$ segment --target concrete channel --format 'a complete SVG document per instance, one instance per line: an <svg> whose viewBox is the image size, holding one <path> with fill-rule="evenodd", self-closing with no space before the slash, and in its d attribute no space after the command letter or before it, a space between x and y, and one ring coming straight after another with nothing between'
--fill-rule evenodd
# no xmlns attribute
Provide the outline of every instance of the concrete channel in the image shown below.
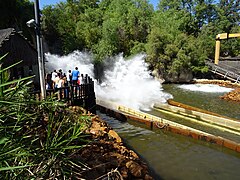
<svg viewBox="0 0 240 180"><path fill-rule="evenodd" d="M127 121L127 118L144 124L152 129L156 128L182 135L192 138L204 141L228 148L237 152L240 152L240 143L230 139L216 135L194 128L175 122L169 120L164 118L159 117L123 106L115 103L97 99L97 103L99 110L107 114L116 118L121 121ZM181 115L186 117L193 121L203 124L212 128L216 128L236 135L240 135L240 121L221 116L210 112L207 112L192 108L186 107L185 108L183 104L175 102L171 102L171 104L155 104L154 107L155 108L166 113L166 112L176 116ZM175 104L176 105L170 105Z"/></svg>

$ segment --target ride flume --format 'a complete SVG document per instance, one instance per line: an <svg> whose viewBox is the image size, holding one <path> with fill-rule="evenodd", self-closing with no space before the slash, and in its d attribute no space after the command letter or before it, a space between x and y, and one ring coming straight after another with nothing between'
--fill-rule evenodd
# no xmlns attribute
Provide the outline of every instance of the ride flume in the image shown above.
<svg viewBox="0 0 240 180"><path fill-rule="evenodd" d="M123 117L133 119L148 125L152 128L156 127L176 133L188 136L196 139L203 140L223 146L231 149L240 152L240 147L239 143L229 139L215 135L193 128L161 118L157 117L141 112L141 110L147 111L149 109L157 105L163 104L166 106L167 99L172 99L173 96L163 91L161 83L153 78L148 70L147 66L144 62L145 55L141 54L134 57L130 60L126 60L120 55L110 59L106 65L104 65L104 78L99 83L95 78L94 83L98 107L107 109L114 114L119 114L117 117L121 119ZM67 56L61 57L49 54L47 56L47 66L48 70L61 69L65 72L76 66L79 67L80 73L86 73L86 72L94 77L94 73L91 55L77 51ZM239 129L236 129L227 127L231 122L239 127L239 122L227 119L222 122L223 124L214 122L214 128L223 129L238 136L240 135ZM209 125L213 123L203 119L201 123L204 124ZM169 105L168 109L163 111L168 111L174 114L173 108ZM206 117L211 120L216 118L215 116ZM196 120L200 115L199 114L195 117L189 117ZM207 115L202 115L200 116L205 117ZM226 126L223 125L225 122ZM222 120L217 121L221 122Z"/></svg>
<svg viewBox="0 0 240 180"><path fill-rule="evenodd" d="M98 99L97 102L98 108L103 112L117 118L117 119L124 120L130 119L144 124L152 129L156 128L168 131L179 134L199 140L201 140L219 145L230 149L235 151L240 152L240 141L233 140L228 138L206 132L178 123L172 121L167 119L155 116L124 106L114 103L103 100ZM197 123L203 124L212 128L216 128L233 134L238 137L240 134L240 121L221 116L211 112L205 113L202 112L198 109L190 110L191 108L189 106L184 108L179 106L179 104L184 105L180 103L174 102L174 104L178 104L177 106L168 104L155 104L154 108L161 110L167 111L171 114L175 116L181 114L188 118L188 119Z"/></svg>

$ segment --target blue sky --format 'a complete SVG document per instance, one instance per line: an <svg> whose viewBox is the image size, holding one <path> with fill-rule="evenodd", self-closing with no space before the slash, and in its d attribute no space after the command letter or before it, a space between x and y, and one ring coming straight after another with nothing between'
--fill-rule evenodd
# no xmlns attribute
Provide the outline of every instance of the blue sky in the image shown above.
<svg viewBox="0 0 240 180"><path fill-rule="evenodd" d="M41 10L43 6L46 5L52 5L57 3L61 1L65 1L63 0L39 0L39 5ZM149 0L150 3L154 5L154 7L156 7L159 1L160 0ZM31 0L33 1L35 0Z"/></svg>

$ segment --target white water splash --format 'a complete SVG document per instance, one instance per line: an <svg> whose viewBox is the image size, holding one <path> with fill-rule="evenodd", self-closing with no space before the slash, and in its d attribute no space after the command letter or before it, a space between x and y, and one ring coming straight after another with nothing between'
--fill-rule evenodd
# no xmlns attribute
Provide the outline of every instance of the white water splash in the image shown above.
<svg viewBox="0 0 240 180"><path fill-rule="evenodd" d="M156 80L152 77L147 69L147 65L144 61L145 55L138 55L134 57L129 60L124 60L121 54L112 60L116 63L109 69L105 71L105 75L106 79L97 89L97 94L99 98L103 98L135 109L142 109L146 110L150 107L157 102L166 102L167 99L171 98L170 94L163 92L163 90L160 82Z"/></svg>
<svg viewBox="0 0 240 180"><path fill-rule="evenodd" d="M104 74L105 78L101 84L98 84L95 79L95 92L98 99L110 101L119 104L136 109L142 109L146 110L150 108L154 103L164 103L168 99L173 97L170 94L163 92L162 86L160 82L156 80L151 76L146 64L144 61L146 55L138 55L128 60L125 60L122 55L120 55L110 59L107 63L105 67ZM47 54L46 57L47 62L46 66L49 71L53 71L55 69L62 69L64 73L78 65L81 74L88 74L92 77L94 77L93 72L92 56L86 53L82 53L78 51L76 51L68 55L60 57L55 55Z"/></svg>
<svg viewBox="0 0 240 180"><path fill-rule="evenodd" d="M53 55L49 53L45 54L46 62L46 71L49 73L53 71L53 70L57 70L62 69L63 72L67 74L68 70L74 70L76 66L77 67L79 68L81 74L87 74L91 77L94 77L93 70L94 67L92 61L92 56L88 53L84 53L79 51L75 51L65 56Z"/></svg>
<svg viewBox="0 0 240 180"><path fill-rule="evenodd" d="M216 93L220 93L229 92L233 90L232 88L221 87L221 86L213 84L187 84L183 85L179 85L178 87L180 87L180 88L192 91L199 91L203 92Z"/></svg>

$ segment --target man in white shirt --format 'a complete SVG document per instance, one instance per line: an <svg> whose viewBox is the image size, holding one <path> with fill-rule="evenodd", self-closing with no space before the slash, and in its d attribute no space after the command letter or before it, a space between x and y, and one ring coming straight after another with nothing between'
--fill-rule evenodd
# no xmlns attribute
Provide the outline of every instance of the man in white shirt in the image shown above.
<svg viewBox="0 0 240 180"><path fill-rule="evenodd" d="M72 73L70 69L67 73L66 77L67 79L67 86L70 86L72 82Z"/></svg>
<svg viewBox="0 0 240 180"><path fill-rule="evenodd" d="M52 73L52 79L51 77L52 81L54 81L58 74L57 73L55 69Z"/></svg>

